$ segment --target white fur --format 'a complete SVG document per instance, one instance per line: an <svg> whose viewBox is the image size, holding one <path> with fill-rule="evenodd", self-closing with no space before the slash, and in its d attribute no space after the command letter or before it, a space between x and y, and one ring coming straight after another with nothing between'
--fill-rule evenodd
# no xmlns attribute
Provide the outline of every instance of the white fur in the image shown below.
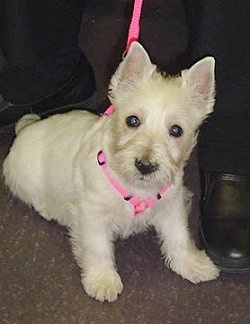
<svg viewBox="0 0 250 324"><path fill-rule="evenodd" d="M11 191L28 205L32 206L47 220L54 219L69 228L73 250L76 260L81 269L82 282L86 292L91 296L101 301L115 301L124 288L116 269L114 257L114 242L117 236L125 237L143 230L149 226L154 226L159 235L162 253L168 266L182 277L194 283L215 279L218 275L218 270L203 251L198 251L189 234L187 222L189 193L183 185L183 169L196 141L198 127L213 109L214 101L214 59L210 57L201 60L188 70L183 71L181 76L171 78L158 72L141 45L135 42L112 78L108 95L117 110L110 116L99 117L86 111L74 111L58 115L42 120L36 115L25 115L16 126L17 136L3 165L5 180ZM97 162L97 154L101 149L105 152L110 174L131 194L144 198L155 196L162 187L168 184L170 188L166 194L152 207L139 216L134 216L133 207L110 185ZM158 166L154 172L144 175L135 167L135 160L145 158ZM140 127L128 127L125 118L132 115L139 117ZM180 125L184 131L181 137L173 137L170 133L171 125Z"/></svg>

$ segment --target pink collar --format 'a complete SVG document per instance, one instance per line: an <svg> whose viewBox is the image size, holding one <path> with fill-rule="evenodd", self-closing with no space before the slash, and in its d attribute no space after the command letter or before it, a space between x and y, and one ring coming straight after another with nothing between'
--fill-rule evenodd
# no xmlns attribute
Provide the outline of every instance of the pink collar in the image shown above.
<svg viewBox="0 0 250 324"><path fill-rule="evenodd" d="M146 199L148 200L141 199L135 196L131 196L125 189L121 187L119 183L112 178L111 177L108 170L106 161L106 157L102 150L97 155L97 160L99 165L101 166L104 173L107 178L112 186L123 196L124 200L129 201L134 207L134 215L137 215L143 212L148 208L153 206L157 201L161 199L162 195L164 195L167 191L169 187L168 185L164 186L153 199Z"/></svg>

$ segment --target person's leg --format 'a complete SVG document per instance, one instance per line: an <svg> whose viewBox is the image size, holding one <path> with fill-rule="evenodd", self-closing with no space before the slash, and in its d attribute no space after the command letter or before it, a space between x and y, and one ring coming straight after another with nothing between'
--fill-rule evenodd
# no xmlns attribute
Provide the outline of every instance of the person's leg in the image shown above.
<svg viewBox="0 0 250 324"><path fill-rule="evenodd" d="M199 29L197 32L197 41L193 49L193 54L197 57L209 54L213 55L216 60L216 99L215 112L212 117L202 128L199 144L199 158L201 168L206 170L226 172L241 174L250 174L250 152L249 148L250 142L250 97L249 93L250 85L250 47L248 43L249 31L250 23L249 19L250 5L243 1L238 2L236 7L234 1L215 1L205 0L202 8ZM247 159L249 163L245 163Z"/></svg>
<svg viewBox="0 0 250 324"><path fill-rule="evenodd" d="M95 91L95 81L92 69L87 59L78 45L78 36L84 4L82 0L74 0L70 1L64 0L39 0L35 1L29 0L1 0L0 23L0 47L7 65L0 73L0 92L2 99L0 106L0 126L14 121L23 114L31 110L40 113L59 110L64 106L79 107L84 106L88 109L94 109L94 102L92 97Z"/></svg>
<svg viewBox="0 0 250 324"><path fill-rule="evenodd" d="M203 243L211 257L222 269L229 271L243 271L250 270L250 151L250 59L249 33L250 23L249 19L250 5L246 1L240 0L237 4L232 0L217 1L211 0L199 1L187 0L186 5L191 34L190 53L193 61L207 55L213 55L216 60L216 98L215 111L210 118L206 121L201 129L198 145L198 155L201 172L203 197L200 221L200 230Z"/></svg>

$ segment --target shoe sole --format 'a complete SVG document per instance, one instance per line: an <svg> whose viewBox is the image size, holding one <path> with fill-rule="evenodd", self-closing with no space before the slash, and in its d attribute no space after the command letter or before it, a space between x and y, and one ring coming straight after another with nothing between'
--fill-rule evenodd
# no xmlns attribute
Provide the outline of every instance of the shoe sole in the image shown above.
<svg viewBox="0 0 250 324"><path fill-rule="evenodd" d="M250 260L246 259L244 260L238 261L231 259L221 258L216 255L209 250L208 248L204 247L207 254L210 258L221 271L228 273L237 274L246 273L250 272Z"/></svg>

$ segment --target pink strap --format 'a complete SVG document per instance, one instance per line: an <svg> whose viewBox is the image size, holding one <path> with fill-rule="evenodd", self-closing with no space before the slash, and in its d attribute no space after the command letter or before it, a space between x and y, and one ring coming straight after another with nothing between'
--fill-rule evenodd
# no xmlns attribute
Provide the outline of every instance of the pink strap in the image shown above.
<svg viewBox="0 0 250 324"><path fill-rule="evenodd" d="M139 37L140 27L140 22L141 12L143 1L144 0L135 0L134 3L133 12L131 21L129 29L127 42L126 47L126 52L127 52L130 46L133 41L137 41Z"/></svg>
<svg viewBox="0 0 250 324"><path fill-rule="evenodd" d="M106 177L110 183L124 199L125 200L131 203L134 208L134 216L138 215L143 212L148 208L153 206L157 201L161 199L162 195L163 195L168 191L169 187L168 185L164 186L158 193L156 197L152 197L152 199L146 199L146 200L139 198L135 196L131 196L119 183L112 178L108 170L106 160L105 154L101 151L99 151L97 156L97 160L99 165L101 166L104 173Z"/></svg>
<svg viewBox="0 0 250 324"><path fill-rule="evenodd" d="M104 115L112 115L115 110L113 105L112 104L105 110Z"/></svg>
<svg viewBox="0 0 250 324"><path fill-rule="evenodd" d="M125 53L129 50L129 48L132 43L132 42L137 41L139 37L140 27L140 22L141 12L143 1L144 0L135 0L134 3L133 11L128 33L127 42L126 46ZM114 111L115 110L112 104L106 110L104 113L104 115L111 115Z"/></svg>
<svg viewBox="0 0 250 324"><path fill-rule="evenodd" d="M139 198L134 196L129 196L129 194L121 187L119 183L112 179L108 171L106 163L106 159L104 154L101 150L98 154L97 158L99 165L101 165L104 173L107 178L112 186L123 196L125 200L129 201L134 207L134 214L137 215L143 212L149 207L153 206L157 200L161 199L161 196L167 192L169 186L163 187L159 192L156 198L145 200ZM143 0L135 0L134 3L132 18L130 24L127 41L125 52L127 52L132 42L137 41L139 37L140 27L140 22L141 12ZM115 110L113 105L110 105L106 110L104 114L107 115L111 115Z"/></svg>
<svg viewBox="0 0 250 324"><path fill-rule="evenodd" d="M125 197L129 196L127 192L120 186L118 182L113 179L110 175L107 167L106 158L103 152L104 151L100 151L97 156L97 159L100 166L101 166L106 177L109 181L112 186L124 197Z"/></svg>

